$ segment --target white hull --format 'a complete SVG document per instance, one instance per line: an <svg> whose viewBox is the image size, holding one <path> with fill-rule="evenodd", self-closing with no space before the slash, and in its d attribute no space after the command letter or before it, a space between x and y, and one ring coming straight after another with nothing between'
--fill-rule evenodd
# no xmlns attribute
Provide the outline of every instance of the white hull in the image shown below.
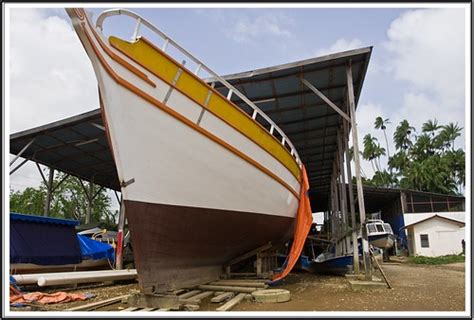
<svg viewBox="0 0 474 320"><path fill-rule="evenodd" d="M122 189L123 199L149 203L228 210L240 212L248 212L294 218L298 209L300 183L285 166L245 136L209 112L204 112L199 126L257 162L285 182L291 190L255 166L166 112L127 89L113 78L91 48L89 41L93 38L93 44L106 62L119 76L162 103L170 86L123 55L122 58L142 71L157 85L155 89L113 59L101 48L97 40L92 36L88 38L78 32L91 58L98 81L109 134L120 181L126 182L134 178L132 183ZM174 89L165 105L197 124L203 108Z"/></svg>

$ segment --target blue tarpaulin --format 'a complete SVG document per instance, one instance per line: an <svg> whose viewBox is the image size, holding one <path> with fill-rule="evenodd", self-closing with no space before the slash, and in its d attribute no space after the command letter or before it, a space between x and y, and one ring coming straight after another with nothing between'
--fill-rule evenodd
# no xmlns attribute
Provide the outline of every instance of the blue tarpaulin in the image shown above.
<svg viewBox="0 0 474 320"><path fill-rule="evenodd" d="M111 261L115 261L114 253L114 249L111 245L104 243L91 239L86 236L77 234L77 238L82 252L82 259L91 259L95 260L102 259L108 259Z"/></svg>
<svg viewBox="0 0 474 320"><path fill-rule="evenodd" d="M75 227L78 223L78 221L12 213L10 215L10 263L31 263L41 265L57 265L76 264L82 262L82 255L80 247L76 237L76 232Z"/></svg>

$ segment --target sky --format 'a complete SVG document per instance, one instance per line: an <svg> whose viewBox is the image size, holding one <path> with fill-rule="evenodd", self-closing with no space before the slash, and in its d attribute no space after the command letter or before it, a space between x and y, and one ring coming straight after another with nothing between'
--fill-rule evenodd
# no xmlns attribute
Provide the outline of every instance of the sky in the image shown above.
<svg viewBox="0 0 474 320"><path fill-rule="evenodd" d="M442 124L454 122L465 128L466 109L465 90L465 50L471 46L466 42L465 11L461 8L429 9L421 8L335 8L259 8L239 9L217 8L213 9L197 8L136 8L132 9L153 23L218 73L223 75L290 62L362 47L373 46L373 51L359 101L357 115L360 144L365 133L372 133L385 148L385 142L382 132L372 128L376 116L391 119L386 132L391 137L397 124L406 118L419 131L424 121L436 118ZM97 83L90 62L63 9L14 8L10 12L10 23L5 29L9 34L10 71L8 75L10 80L10 134L98 108ZM39 185L41 178L34 164L27 164L10 177L10 187L16 190ZM105 33L118 35L129 39L133 31L133 23L111 21L105 28ZM364 174L369 177L374 174L369 163L363 163ZM464 133L456 142L456 147L465 147ZM103 9L90 8L95 18Z"/></svg>

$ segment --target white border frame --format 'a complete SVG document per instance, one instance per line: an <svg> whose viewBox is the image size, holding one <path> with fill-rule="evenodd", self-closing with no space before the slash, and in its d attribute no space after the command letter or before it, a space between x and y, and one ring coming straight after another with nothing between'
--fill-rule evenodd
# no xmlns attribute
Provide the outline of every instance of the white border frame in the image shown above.
<svg viewBox="0 0 474 320"><path fill-rule="evenodd" d="M465 189L466 201L465 212L471 212L471 174L470 170L471 150L471 122L471 53L471 19L470 4L466 3L370 3L336 3L332 4L324 3L253 3L183 3L179 5L174 3L162 3L158 4L150 3L95 3L91 4L77 3L7 3L3 3L4 49L5 47L4 64L4 117L3 136L4 148L3 161L4 187L10 186L9 171L9 163L7 155L9 155L10 107L10 73L10 34L8 30L10 23L10 9L17 8L53 8L76 7L97 8L116 7L139 8L288 8L405 8L421 9L430 8L460 8L465 9L465 71L465 86L466 120L465 125L466 151L466 185ZM12 317L54 318L73 317L129 318L140 317L157 317L162 316L171 318L180 317L252 317L259 316L276 318L283 317L382 317L390 316L407 317L453 317L470 316L471 304L471 276L470 272L471 260L471 241L466 241L466 255L465 290L465 304L466 310L462 312L413 312L409 311L399 312L380 312L362 311L340 312L269 312L231 312L227 313L211 312L141 312L125 313L111 311L103 312L92 311L88 312L37 312L19 311L11 312L8 299L3 299L3 316ZM5 188L4 199L4 211L2 215L4 229L2 241L5 253L2 268L2 274L4 278L3 297L8 296L9 288L9 275L5 273L6 267L9 263L10 252L9 247L10 225L5 213L9 211L9 197L8 188ZM471 239L471 216L466 214L466 239Z"/></svg>

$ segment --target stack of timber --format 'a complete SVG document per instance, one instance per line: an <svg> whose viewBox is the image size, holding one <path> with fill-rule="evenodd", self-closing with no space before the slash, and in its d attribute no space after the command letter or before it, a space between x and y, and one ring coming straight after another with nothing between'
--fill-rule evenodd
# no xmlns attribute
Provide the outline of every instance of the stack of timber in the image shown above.
<svg viewBox="0 0 474 320"><path fill-rule="evenodd" d="M210 298L211 304L224 303L215 310L218 311L229 311L236 305L246 298L250 299L252 293L259 290L263 290L269 288L266 280L241 280L236 279L232 280L221 280L190 288L187 290L181 289L173 292L152 294L137 294L129 297L127 301L129 308L122 311L138 311L142 310L149 311L153 310L157 311L166 309L169 310L176 310L195 311L199 310L203 300Z"/></svg>

